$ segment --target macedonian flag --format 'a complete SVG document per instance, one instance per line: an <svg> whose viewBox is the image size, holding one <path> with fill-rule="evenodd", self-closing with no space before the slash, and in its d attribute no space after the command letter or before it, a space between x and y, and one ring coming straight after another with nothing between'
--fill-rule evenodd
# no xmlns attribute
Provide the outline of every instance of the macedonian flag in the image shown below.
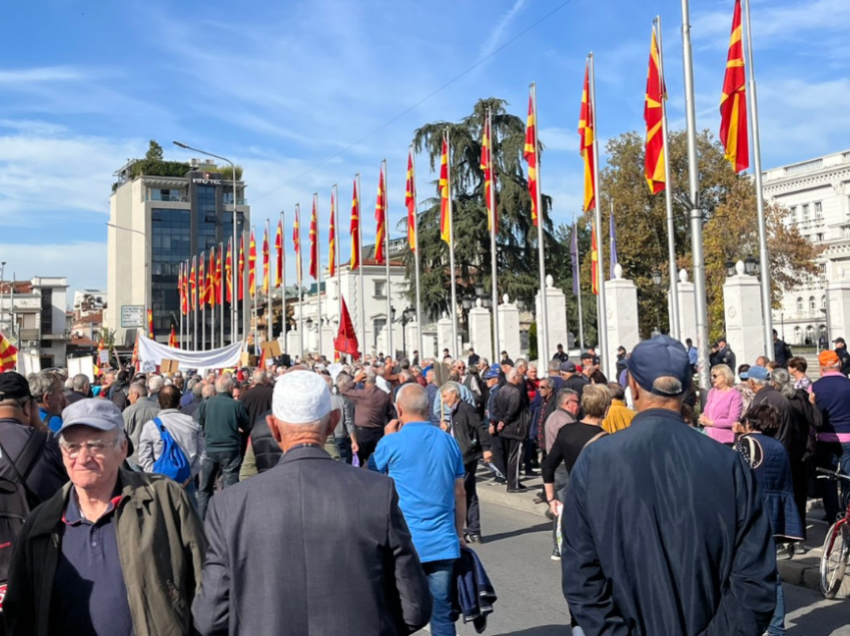
<svg viewBox="0 0 850 636"><path fill-rule="evenodd" d="M529 98L525 143L523 152L523 156L528 165L528 186L532 204L532 223L536 227L539 221L539 210L537 209L538 193L538 154L536 124L536 115L532 96L530 93Z"/></svg>
<svg viewBox="0 0 850 636"><path fill-rule="evenodd" d="M385 246L387 229L386 226L386 196L383 167L380 172L375 211L375 218L377 225L375 251L375 259L377 264L381 265L386 263L386 250Z"/></svg>
<svg viewBox="0 0 850 636"><path fill-rule="evenodd" d="M270 262L269 239L269 232L268 221L264 233L262 250L263 260L263 280L262 291L263 295L268 295L270 288Z"/></svg>
<svg viewBox="0 0 850 636"><path fill-rule="evenodd" d="M744 171L749 167L746 101L746 77L743 54L741 14L741 0L736 0L734 9L732 29L720 107L721 119L720 138L725 150L725 158L729 160L736 172Z"/></svg>
<svg viewBox="0 0 850 636"><path fill-rule="evenodd" d="M595 224L592 224L591 241L591 257L592 269L591 274L592 292L595 296L599 294L598 277L598 268L599 254L596 229Z"/></svg>
<svg viewBox="0 0 850 636"><path fill-rule="evenodd" d="M405 202L407 210L407 229L409 249L414 252L417 248L416 225L416 207L415 196L416 198L414 167L412 149L409 151L407 173L406 183Z"/></svg>
<svg viewBox="0 0 850 636"><path fill-rule="evenodd" d="M278 224L275 241L276 257L276 272L275 287L278 288L281 286L283 277L283 222L281 217Z"/></svg>
<svg viewBox="0 0 850 636"><path fill-rule="evenodd" d="M295 218L293 228L293 241L296 258L296 274L297 284L300 289L302 282L302 266L301 251L300 228L300 205L297 204L295 210Z"/></svg>
<svg viewBox="0 0 850 636"><path fill-rule="evenodd" d="M238 277L238 288L237 292L238 296L238 300L243 300L244 296L244 279L245 265L244 242L244 234L240 238L238 261L237 263L238 269L237 275Z"/></svg>
<svg viewBox="0 0 850 636"><path fill-rule="evenodd" d="M207 302L208 281L205 272L205 264L206 260L205 253L202 251L199 259L198 280L199 297L198 301L199 307L203 310Z"/></svg>
<svg viewBox="0 0 850 636"><path fill-rule="evenodd" d="M18 351L15 346L0 333L0 372L10 371L16 369L17 355Z"/></svg>
<svg viewBox="0 0 850 636"><path fill-rule="evenodd" d="M498 219L496 207L495 194L493 190L495 187L495 174L493 162L492 147L492 136L490 128L490 119L488 115L484 120L482 136L482 150L480 167L484 174L484 188L485 204L488 215L488 231L498 233Z"/></svg>
<svg viewBox="0 0 850 636"><path fill-rule="evenodd" d="M319 263L318 262L318 240L317 195L314 194L309 234L310 242L310 256L309 273L312 278L318 280Z"/></svg>
<svg viewBox="0 0 850 636"><path fill-rule="evenodd" d="M335 199L334 192L331 193L330 208L329 241L328 262L328 271L329 277L333 278L336 273L336 242L335 219L335 208L336 204ZM333 189L337 189L335 185Z"/></svg>
<svg viewBox="0 0 850 636"><path fill-rule="evenodd" d="M257 254L254 228L251 229L250 237L248 259L249 293L250 297L254 297L256 292L256 266Z"/></svg>
<svg viewBox="0 0 850 636"><path fill-rule="evenodd" d="M194 311L197 309L196 276L196 257L193 257L192 261L190 277L189 276L190 295L189 299L190 303L190 309Z"/></svg>
<svg viewBox="0 0 850 636"><path fill-rule="evenodd" d="M449 155L447 136L444 136L442 146L439 187L440 187L441 210L440 217L440 230L442 240L448 244L451 250L451 223L450 190Z"/></svg>
<svg viewBox="0 0 850 636"><path fill-rule="evenodd" d="M228 303L233 304L233 287L232 283L233 261L233 246L232 239L228 239L228 246L225 267L226 298Z"/></svg>
<svg viewBox="0 0 850 636"><path fill-rule="evenodd" d="M665 141L663 133L663 101L666 97L665 89L660 70L659 53L655 27L653 26L652 32L644 115L646 126L645 175L650 191L654 194L662 191L665 187L664 155L665 151Z"/></svg>
<svg viewBox="0 0 850 636"><path fill-rule="evenodd" d="M351 208L350 226L351 246L350 270L354 272L360 265L360 209L357 186L357 179L354 180Z"/></svg>
<svg viewBox="0 0 850 636"><path fill-rule="evenodd" d="M578 130L580 137L580 153L584 160L584 197L583 210L588 211L594 208L595 204L594 152L594 143L595 133L594 129L593 106L591 102L589 74L590 70L589 61L587 62L582 97Z"/></svg>

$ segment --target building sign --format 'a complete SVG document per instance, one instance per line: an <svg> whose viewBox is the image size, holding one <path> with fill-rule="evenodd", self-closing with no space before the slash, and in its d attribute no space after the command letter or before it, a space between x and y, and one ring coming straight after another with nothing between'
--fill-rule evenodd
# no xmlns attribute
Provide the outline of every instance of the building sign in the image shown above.
<svg viewBox="0 0 850 636"><path fill-rule="evenodd" d="M217 186L222 185L222 178L212 178L215 177L220 177L220 175L212 175L209 173L204 173L202 178L193 178L192 181L193 184L204 185L213 185Z"/></svg>
<svg viewBox="0 0 850 636"><path fill-rule="evenodd" d="M144 306L138 305L126 305L121 307L121 328L139 328L144 327L145 322L144 319Z"/></svg>

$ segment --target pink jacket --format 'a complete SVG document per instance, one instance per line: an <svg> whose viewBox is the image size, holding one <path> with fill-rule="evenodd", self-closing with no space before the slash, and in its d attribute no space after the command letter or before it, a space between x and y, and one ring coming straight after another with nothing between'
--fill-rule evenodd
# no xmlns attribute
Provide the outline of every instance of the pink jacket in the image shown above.
<svg viewBox="0 0 850 636"><path fill-rule="evenodd" d="M733 424L740 421L743 409L743 401L740 393L732 387L724 391L713 388L708 393L704 414L708 419L713 421L714 425L705 429L709 437L719 442L728 444L735 442L735 435L732 429Z"/></svg>

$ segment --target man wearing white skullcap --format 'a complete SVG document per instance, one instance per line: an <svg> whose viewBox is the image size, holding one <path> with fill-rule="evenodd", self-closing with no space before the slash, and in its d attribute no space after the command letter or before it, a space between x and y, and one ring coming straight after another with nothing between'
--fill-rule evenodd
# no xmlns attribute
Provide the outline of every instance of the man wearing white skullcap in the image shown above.
<svg viewBox="0 0 850 636"><path fill-rule="evenodd" d="M233 635L275 634L280 635L329 634L344 636L412 634L427 624L431 613L431 598L427 581L400 508L394 482L385 476L333 461L322 447L339 420L339 410L333 410L327 382L315 373L298 369L285 374L276 382L268 425L284 453L278 465L213 497L206 519L209 547L202 580L202 591L193 605L194 624L203 636L226 633Z"/></svg>

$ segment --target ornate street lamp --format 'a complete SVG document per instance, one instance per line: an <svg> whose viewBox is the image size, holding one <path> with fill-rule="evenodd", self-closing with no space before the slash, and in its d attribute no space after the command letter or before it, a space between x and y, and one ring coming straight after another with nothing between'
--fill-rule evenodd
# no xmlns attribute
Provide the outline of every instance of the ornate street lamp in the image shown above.
<svg viewBox="0 0 850 636"><path fill-rule="evenodd" d="M726 270L727 277L731 277L736 275L735 262L731 261L732 260L727 260L724 265Z"/></svg>
<svg viewBox="0 0 850 636"><path fill-rule="evenodd" d="M744 261L745 269L745 273L750 276L757 276L759 273L759 269L757 260L751 255L748 255Z"/></svg>

